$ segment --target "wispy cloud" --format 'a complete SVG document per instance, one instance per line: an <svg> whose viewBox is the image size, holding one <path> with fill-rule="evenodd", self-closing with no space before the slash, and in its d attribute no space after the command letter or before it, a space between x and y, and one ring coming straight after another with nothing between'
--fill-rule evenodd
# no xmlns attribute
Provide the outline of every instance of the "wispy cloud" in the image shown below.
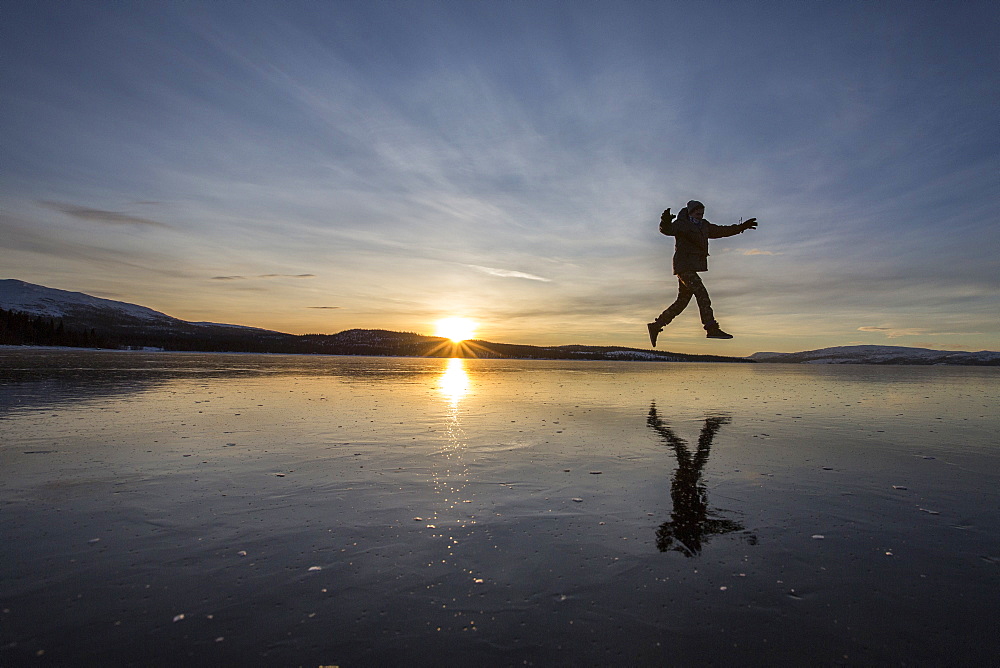
<svg viewBox="0 0 1000 668"><path fill-rule="evenodd" d="M250 276L237 275L221 276L215 276L210 280L220 280L227 281L260 279L283 278L292 278L296 279L315 278L315 274L260 274L262 275Z"/></svg>
<svg viewBox="0 0 1000 668"><path fill-rule="evenodd" d="M924 328L902 328L863 326L858 328L858 331L871 332L879 332L883 333L889 338L898 338L906 336L944 336L975 335L981 333L975 332L937 332Z"/></svg>
<svg viewBox="0 0 1000 668"><path fill-rule="evenodd" d="M34 220L0 214L0 248L21 256L16 263L4 258L5 269L12 272L12 267L30 268L50 264L48 258L56 258L60 266L74 265L74 273L86 267L100 275L129 275L137 271L156 276L159 281L165 276L180 278L188 277L184 263L173 257L166 257L150 246L140 250L115 248L110 243L91 243L75 238L73 234L52 232ZM37 255L47 259L40 264ZM81 235L87 238L91 235Z"/></svg>
<svg viewBox="0 0 1000 668"><path fill-rule="evenodd" d="M138 225L167 228L172 227L165 223L151 219L120 212L98 209L58 202L44 200L39 203L49 208L57 210L67 215L77 219L114 225Z"/></svg>
<svg viewBox="0 0 1000 668"><path fill-rule="evenodd" d="M309 309L326 310L333 310L343 308L339 306L311 306L309 307L305 307Z"/></svg>
<svg viewBox="0 0 1000 668"><path fill-rule="evenodd" d="M503 278L515 278L545 282L551 282L552 279L547 278L528 273L518 271L502 269L470 264L469 267L490 275Z"/></svg>
<svg viewBox="0 0 1000 668"><path fill-rule="evenodd" d="M758 231L714 243L708 285L719 315L769 348L841 345L844 339L946 340L939 329L961 332L961 343L996 348L1000 280L993 251L1000 242L1000 227L991 223L999 153L981 138L995 135L992 108L974 102L995 85L988 67L998 52L988 27L995 11L933 6L907 17L832 7L821 11L824 20L786 13L775 19L750 7L721 11L695 3L682 11L684 22L717 26L699 59L645 47L677 21L677 8L651 2L576 10L546 5L448 12L415 4L347 3L303 9L300 3L252 5L236 19L222 7L162 10L153 2L121 16L85 11L86 32L49 18L76 11L53 3L25 3L1 48L13 73L2 117L6 184L0 200L0 269L36 282L109 288L111 280L187 317L312 331L311 317L327 326L386 325L408 330L459 304L482 320L501 323L522 340L588 335L593 342L645 340L644 323L674 299L677 284L670 274L671 241L655 231L660 211L694 197L708 202L711 220L728 224L750 214L763 221ZM874 36L886 30L914 47L899 58L892 44L873 37L859 60L854 24L863 14ZM782 36L782 50L736 39L747 32ZM321 266L321 274L222 272ZM122 49L106 49L108 30L124 38ZM674 328L699 327L691 309ZM100 83L79 80L84 68Z"/></svg>
<svg viewBox="0 0 1000 668"><path fill-rule="evenodd" d="M871 332L879 332L883 333L889 338L898 338L906 336L915 336L924 335L928 333L927 329L919 328L899 328L885 327L863 326L858 328L858 331Z"/></svg>
<svg viewBox="0 0 1000 668"><path fill-rule="evenodd" d="M971 350L975 347L965 344L951 343L929 342L919 342L919 341L912 344L916 347L921 347L934 349L938 349L946 351L954 350L955 351L962 351Z"/></svg>

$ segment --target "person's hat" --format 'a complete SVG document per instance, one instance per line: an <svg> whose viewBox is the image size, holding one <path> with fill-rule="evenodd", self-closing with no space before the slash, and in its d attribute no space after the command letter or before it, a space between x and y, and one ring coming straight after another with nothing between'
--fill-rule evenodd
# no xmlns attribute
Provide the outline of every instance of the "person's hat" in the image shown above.
<svg viewBox="0 0 1000 668"><path fill-rule="evenodd" d="M695 200L692 200L687 203L686 207L689 212L698 209L705 209L705 205L699 201Z"/></svg>

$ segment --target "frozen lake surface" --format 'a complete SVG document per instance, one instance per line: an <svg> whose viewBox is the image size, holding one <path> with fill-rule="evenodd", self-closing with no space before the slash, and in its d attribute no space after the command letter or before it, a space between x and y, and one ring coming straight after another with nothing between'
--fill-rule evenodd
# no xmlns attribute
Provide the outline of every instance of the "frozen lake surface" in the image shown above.
<svg viewBox="0 0 1000 668"><path fill-rule="evenodd" d="M860 665L987 665L1000 651L997 593L1000 579L1000 370L993 368L510 361L59 351L0 349L0 556L0 664L103 665Z"/></svg>

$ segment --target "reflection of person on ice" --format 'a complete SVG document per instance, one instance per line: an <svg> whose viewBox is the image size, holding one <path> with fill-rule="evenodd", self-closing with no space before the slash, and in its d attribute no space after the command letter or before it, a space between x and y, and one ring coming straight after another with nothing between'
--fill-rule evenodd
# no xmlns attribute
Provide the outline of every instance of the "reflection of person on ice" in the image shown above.
<svg viewBox="0 0 1000 668"><path fill-rule="evenodd" d="M713 224L703 218L705 207L700 201L692 200L674 217L667 208L661 216L660 233L675 237L675 251L673 257L673 273L678 277L678 295L675 301L652 322L647 324L651 344L655 347L658 333L686 308L692 297L696 298L702 322L709 338L730 339L734 337L722 330L715 319L709 295L698 272L708 271L708 239L732 236L757 227L756 218L751 218L739 224L723 226Z"/></svg>

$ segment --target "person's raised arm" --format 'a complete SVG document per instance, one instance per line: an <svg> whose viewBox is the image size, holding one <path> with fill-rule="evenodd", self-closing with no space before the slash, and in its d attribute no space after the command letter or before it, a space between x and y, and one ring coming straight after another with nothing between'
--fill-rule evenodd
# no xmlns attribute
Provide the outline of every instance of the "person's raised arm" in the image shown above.
<svg viewBox="0 0 1000 668"><path fill-rule="evenodd" d="M757 229L757 218L751 218L738 224L730 225L717 225L709 223L709 238L722 238L739 234L749 229Z"/></svg>
<svg viewBox="0 0 1000 668"><path fill-rule="evenodd" d="M670 213L670 208L667 208L661 216L659 227L660 233L669 236L674 236L673 227L674 215Z"/></svg>

